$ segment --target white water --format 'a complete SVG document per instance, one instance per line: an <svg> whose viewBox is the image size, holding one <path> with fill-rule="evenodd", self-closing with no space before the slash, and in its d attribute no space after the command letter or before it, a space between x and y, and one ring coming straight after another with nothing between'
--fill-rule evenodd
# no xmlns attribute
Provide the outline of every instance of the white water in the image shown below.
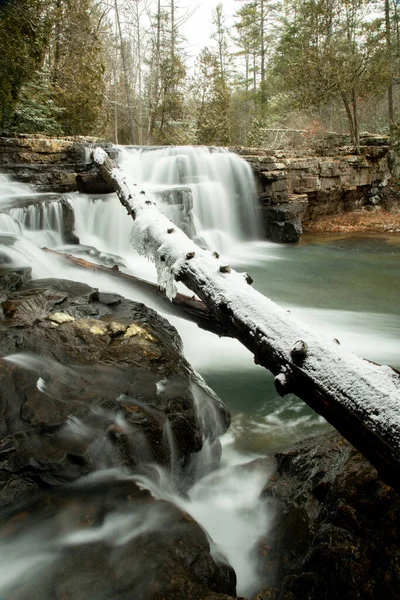
<svg viewBox="0 0 400 600"><path fill-rule="evenodd" d="M212 151L208 148L194 147L178 147L144 151L140 149L121 149L120 163L122 168L138 186L154 194L166 190L172 192L176 189L187 189L193 205L192 211L195 239L210 249L229 254L236 252L238 244L246 240L254 239L258 234L256 211L256 190L250 165L232 153L217 148ZM181 215L185 216L185 210L178 211L176 206L170 207L166 210L167 216L181 225Z"/></svg>
<svg viewBox="0 0 400 600"><path fill-rule="evenodd" d="M167 314L167 318L177 327L184 342L186 357L203 374L225 373L226 383L240 373L244 380L240 411L235 412L232 429L222 438L224 449L222 470L204 477L190 490L186 500L173 489L168 473L156 469L136 478L157 497L172 500L195 517L217 545L212 548L216 557L220 552L232 563L238 575L238 593L247 596L257 589L258 573L253 551L258 539L267 533L269 517L258 496L268 476L261 469L247 470L237 465L258 456L238 449L235 441L239 436L257 439L257 447L261 454L266 451L267 440L275 436L288 437L288 429L311 433L318 431L318 420L302 413L300 402L289 399L261 414L257 407L251 417L252 386L262 379L263 395L269 395L269 379L261 368L254 365L252 356L235 340L218 338L183 319ZM166 189L174 195L178 187L188 189L185 206L163 204L164 209L180 222L180 213L192 212L195 235L209 247L225 254L233 262L253 263L267 272L272 260L285 261L276 256L273 244L245 240L256 235L256 218L253 208L254 187L248 165L233 155L196 148L148 151L121 149L121 162L138 184L151 193L157 194ZM117 293L165 312L165 305L131 288L127 282L110 278L105 274L81 270L40 250L39 246L59 247L61 243L61 221L53 217L38 222L38 209L33 210L29 223L17 209L10 215L0 214L0 252L18 266L31 265L34 278L59 277L80 281L102 290ZM148 279L155 279L155 268L133 251L128 242L131 224L115 195L96 199L73 193L71 197L76 219L76 232L91 258L107 263L124 265L127 271ZM351 348L370 358L380 361L400 355L398 337L389 326L390 316L359 312L356 317L349 312L297 307L295 290L286 300L286 305L332 337L338 337ZM37 534L35 543L29 533L19 544L26 549L16 561L14 549L10 548L9 559L0 573L0 596L19 578L24 565L31 565L34 572L51 563L52 550L83 539L90 542L82 529L49 541L43 533ZM14 184L0 176L0 208L20 195L35 194L29 186ZM73 435L82 430L82 422L67 423ZM115 536L108 522L98 536ZM116 525L119 532L126 526L136 532L136 523ZM231 391L221 398L229 404ZM243 230L244 214L250 218ZM208 446L206 442L203 457L206 462ZM45 233L35 227L47 226ZM166 436L171 435L166 426ZM292 417L283 416L285 411ZM7 552L4 544L0 549Z"/></svg>

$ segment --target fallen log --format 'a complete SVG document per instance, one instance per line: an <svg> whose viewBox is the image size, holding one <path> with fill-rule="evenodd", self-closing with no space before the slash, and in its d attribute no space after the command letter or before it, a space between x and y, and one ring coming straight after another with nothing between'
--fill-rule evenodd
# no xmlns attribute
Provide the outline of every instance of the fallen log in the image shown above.
<svg viewBox="0 0 400 600"><path fill-rule="evenodd" d="M275 376L275 385L279 395L294 393L325 418L365 456L378 471L385 482L400 491L400 376L391 367L375 365L344 350L334 341L326 339L297 321L293 316L251 287L252 279L246 274L238 273L220 261L217 253L202 250L159 211L155 205L135 183L128 184L126 176L100 148L93 152L93 160L104 178L115 190L121 202L133 220L131 242L141 254L151 257L156 265L160 282L171 299L175 295L174 281L181 281L204 301L210 313L253 353L255 362L269 369Z"/></svg>
<svg viewBox="0 0 400 600"><path fill-rule="evenodd" d="M107 267L93 263L75 256L47 248L43 248L44 251L60 257L76 266L90 270L103 272L114 277L125 280L130 284L155 296L166 302L170 308L171 302L166 295L165 289L156 284L135 276L127 274L120 270L116 264L114 267ZM201 328L221 336L232 337L232 333L222 324L210 314L205 304L201 300L191 297L178 292L172 300L172 306L177 308L176 314L183 312L185 317L195 323Z"/></svg>

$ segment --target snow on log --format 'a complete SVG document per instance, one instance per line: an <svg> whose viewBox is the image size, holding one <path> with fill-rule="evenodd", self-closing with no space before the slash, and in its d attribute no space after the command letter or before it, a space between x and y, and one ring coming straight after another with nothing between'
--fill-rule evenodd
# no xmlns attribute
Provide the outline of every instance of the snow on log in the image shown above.
<svg viewBox="0 0 400 600"><path fill-rule="evenodd" d="M269 369L275 376L276 389L280 395L294 393L325 418L375 466L384 481L400 490L400 375L393 368L373 364L345 350L339 345L305 326L285 310L251 287L251 278L245 273L238 273L219 260L218 254L200 248L158 210L155 205L135 183L129 183L127 178L102 149L97 148L93 154L93 160L107 182L112 186L133 220L131 242L140 253L152 259L156 264L159 281L171 299L175 293L175 281L181 281L202 299L211 314L254 354L255 362Z"/></svg>

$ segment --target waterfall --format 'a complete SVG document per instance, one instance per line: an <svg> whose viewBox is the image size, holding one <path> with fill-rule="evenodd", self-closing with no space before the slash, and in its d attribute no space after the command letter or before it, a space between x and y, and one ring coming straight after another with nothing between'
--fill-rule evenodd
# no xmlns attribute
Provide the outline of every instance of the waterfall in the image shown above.
<svg viewBox="0 0 400 600"><path fill-rule="evenodd" d="M147 193L157 204L160 210L201 246L218 252L238 264L249 249L248 241L258 239L257 211L255 183L251 167L240 157L223 149L213 149L198 147L176 147L153 149L117 147L120 165L130 180ZM71 194L70 198L75 214L75 230L82 243L107 254L123 257L123 263L128 264L134 252L129 242L131 222L116 196L112 194L87 196L83 194ZM135 254L135 264L140 262ZM146 275L141 271L140 276Z"/></svg>
<svg viewBox="0 0 400 600"><path fill-rule="evenodd" d="M120 165L133 181L155 196L158 200L161 210L197 242L204 247L226 253L232 253L238 243L257 238L259 233L256 214L256 190L253 174L250 165L237 155L222 148L190 147L169 147L157 149L131 148L119 147L120 157Z"/></svg>
<svg viewBox="0 0 400 600"><path fill-rule="evenodd" d="M0 231L22 235L27 239L32 239L37 247L47 246L53 247L61 244L63 239L64 219L62 206L60 202L61 197L50 193L46 194L37 194L32 186L13 181L5 175L0 174Z"/></svg>
<svg viewBox="0 0 400 600"><path fill-rule="evenodd" d="M257 239L254 185L248 165L236 155L222 150L199 148L170 148L162 149L118 148L120 163L140 187L153 196L159 207L203 245L234 257L247 256L245 267L254 277L258 289L284 305L324 333L373 360L398 365L400 332L396 280L400 250L394 236L385 251L387 272L382 268L379 251L367 252L362 263L358 245L352 252L339 243L334 249L325 242L290 248L262 242L251 244L246 240ZM222 468L213 472L215 451L205 433L219 426L214 413L200 395L193 393L204 446L189 466L197 481L184 495L175 489L173 475L178 469L173 431L168 420L160 422L161 442L170 458L169 468L156 465L139 431L134 449L141 461L149 463L141 473L109 468L104 437L92 446L91 459L98 469L90 478L107 477L107 489L133 479L167 506L175 504L193 517L207 531L214 558L223 553L238 575L238 594L250 597L261 587L254 549L268 530L271 513L259 496L268 475L264 461L249 462L261 455L277 451L308 435L326 431L327 425L293 396L283 400L276 395L272 377L253 363L253 358L236 340L218 337L175 315L165 315L183 338L185 355L229 405L233 413L232 426L222 438ZM12 181L0 174L0 260L3 268L31 266L33 278L54 277L75 281L143 303L165 314L168 306L133 287L126 280L93 270L80 269L41 249L43 245L62 249L63 215L56 200L36 194L33 187ZM142 512L137 520L130 512L115 510L95 527L87 527L87 512L82 512L82 520L62 511L55 518L37 523L21 523L21 534L12 540L0 532L0 549L4 559L0 569L0 597L27 598L30 584L60 561L66 583L74 578L63 564L68 550L80 541L91 544L103 538L116 548L129 536L134 537L148 527L156 539L164 515ZM135 254L129 243L131 221L115 195L93 196L71 194L69 199L75 213L75 231L82 245L67 246L67 253L88 253L91 261L103 258L106 264L117 264L127 272L150 280L149 264ZM19 354L20 367L37 369L37 388L57 397L65 375L69 384L80 386L81 373L37 356L31 365ZM92 431L82 416L69 418L60 433L67 438L86 438ZM81 597L102 598L88 586ZM167 393L163 379L157 383L157 394ZM128 427L121 417L114 423L120 428ZM14 596L10 590L22 585L21 594ZM379 315L378 295L385 308ZM89 481L80 481L85 493ZM169 532L168 519L162 527ZM260 253L254 261L254 248Z"/></svg>

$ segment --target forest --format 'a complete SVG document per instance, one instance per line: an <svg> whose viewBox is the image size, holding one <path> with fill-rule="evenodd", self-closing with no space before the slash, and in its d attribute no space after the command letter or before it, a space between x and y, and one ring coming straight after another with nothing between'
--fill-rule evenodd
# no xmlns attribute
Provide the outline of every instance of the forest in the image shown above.
<svg viewBox="0 0 400 600"><path fill-rule="evenodd" d="M233 25L228 27L223 4L218 4L210 16L210 43L195 57L189 57L190 41L181 33L185 20L195 17L196 7L184 8L175 0L2 0L0 8L0 129L5 132L57 135L101 135L116 143L160 145L179 144L274 146L288 140L301 145L330 131L347 133L357 149L361 131L396 135L399 98L400 25L398 0L277 0L238 0Z"/></svg>

